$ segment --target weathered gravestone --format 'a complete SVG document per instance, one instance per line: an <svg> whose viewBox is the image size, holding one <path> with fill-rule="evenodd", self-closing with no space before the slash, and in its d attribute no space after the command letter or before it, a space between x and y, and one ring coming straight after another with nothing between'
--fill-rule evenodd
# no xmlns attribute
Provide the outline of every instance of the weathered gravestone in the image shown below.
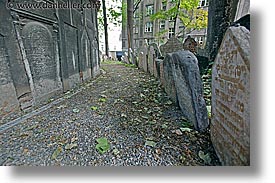
<svg viewBox="0 0 275 183"><path fill-rule="evenodd" d="M148 70L148 45L146 42L142 47L141 51L143 52L142 63L143 64L141 64L144 71L147 72Z"/></svg>
<svg viewBox="0 0 275 183"><path fill-rule="evenodd" d="M165 57L167 53L170 53L175 52L179 50L182 50L183 48L183 43L180 42L177 38L173 37L171 37L166 43L160 46L160 50L163 57Z"/></svg>
<svg viewBox="0 0 275 183"><path fill-rule="evenodd" d="M194 38L191 38L190 34L185 40L183 44L183 48L184 50L188 50L194 54L198 53L197 52L197 43Z"/></svg>
<svg viewBox="0 0 275 183"><path fill-rule="evenodd" d="M218 156L220 159L223 165L250 165L250 94L250 42L249 44L250 37L250 33L245 27L230 27L227 31L224 37L212 70L212 107L211 136L212 141Z"/></svg>
<svg viewBox="0 0 275 183"><path fill-rule="evenodd" d="M173 73L173 68L172 64L173 64L172 58L172 54L171 53L167 53L164 59L163 64L163 69L164 83L164 87L165 91L169 96L171 100L172 100L174 104L178 105L177 96L175 85L175 83Z"/></svg>
<svg viewBox="0 0 275 183"><path fill-rule="evenodd" d="M157 44L155 43L150 43L150 47L151 45L154 49L155 55L156 58L160 58L161 57L161 53Z"/></svg>
<svg viewBox="0 0 275 183"><path fill-rule="evenodd" d="M155 63L154 65L155 59L155 54L154 47L150 45L149 44L148 51L148 71L152 76L154 73L154 67Z"/></svg>
<svg viewBox="0 0 275 183"><path fill-rule="evenodd" d="M155 77L159 79L162 86L163 84L164 86L164 78L163 65L163 61L162 59L158 59L157 57L156 62L156 75Z"/></svg>
<svg viewBox="0 0 275 183"><path fill-rule="evenodd" d="M164 60L164 70L165 90L171 98L175 104L178 104L182 111L185 118L194 125L194 128L199 131L203 131L207 128L209 124L206 106L203 96L203 89L198 66L198 62L194 54L189 51L180 51L169 54L167 54Z"/></svg>
<svg viewBox="0 0 275 183"><path fill-rule="evenodd" d="M24 45L24 49L26 53L26 58L27 58L31 73L33 84L33 95L36 101L42 100L47 98L52 95L56 91L61 90L61 85L59 77L59 63L55 56L55 49L54 45L57 44L53 37L51 32L49 26L46 25L39 22L28 22L22 29L22 33Z"/></svg>
<svg viewBox="0 0 275 183"><path fill-rule="evenodd" d="M138 55L138 68L142 69L143 67L143 54L144 56L143 50L139 50Z"/></svg>

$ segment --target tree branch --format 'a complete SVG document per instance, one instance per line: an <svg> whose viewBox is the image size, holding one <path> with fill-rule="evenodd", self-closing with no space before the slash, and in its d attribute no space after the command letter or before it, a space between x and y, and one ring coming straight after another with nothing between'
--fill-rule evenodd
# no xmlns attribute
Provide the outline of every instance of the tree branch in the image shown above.
<svg viewBox="0 0 275 183"><path fill-rule="evenodd" d="M142 0L138 0L134 5L133 13L134 12L135 14L135 12L138 8L138 7Z"/></svg>

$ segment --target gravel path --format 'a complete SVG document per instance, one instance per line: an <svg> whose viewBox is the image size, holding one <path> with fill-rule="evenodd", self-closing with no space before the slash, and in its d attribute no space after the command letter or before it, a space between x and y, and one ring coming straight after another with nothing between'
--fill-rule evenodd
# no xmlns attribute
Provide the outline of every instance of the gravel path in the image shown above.
<svg viewBox="0 0 275 183"><path fill-rule="evenodd" d="M193 129L182 116L181 111L173 105L161 88L157 80L134 67L110 62L102 65L103 74L93 81L83 85L84 90L70 97L70 93L64 94L64 100L39 114L5 131L0 134L0 165L41 166L56 165L65 166L151 166L212 165L220 165L210 140L209 132L200 134ZM97 139L106 137L110 146L106 148L106 152L100 153L97 149Z"/></svg>

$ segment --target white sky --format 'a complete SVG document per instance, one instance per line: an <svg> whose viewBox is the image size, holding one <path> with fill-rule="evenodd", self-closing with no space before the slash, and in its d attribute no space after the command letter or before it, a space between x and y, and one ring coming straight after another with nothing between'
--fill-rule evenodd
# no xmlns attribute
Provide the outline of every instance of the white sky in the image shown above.
<svg viewBox="0 0 275 183"><path fill-rule="evenodd" d="M122 25L115 26L115 25L109 22L108 23L108 35L109 47L109 51L121 51L122 49L122 41L119 39L121 35ZM100 51L106 50L105 49L105 39L104 32L102 29L100 35ZM111 1L113 0L106 0L106 7L107 9L112 6L114 7L121 6L121 2L119 0L116 2ZM102 6L101 7L102 9Z"/></svg>

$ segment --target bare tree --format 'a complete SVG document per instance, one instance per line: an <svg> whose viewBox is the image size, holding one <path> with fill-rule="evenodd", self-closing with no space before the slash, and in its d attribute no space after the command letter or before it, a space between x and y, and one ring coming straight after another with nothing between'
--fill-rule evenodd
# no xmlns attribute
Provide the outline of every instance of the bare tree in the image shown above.
<svg viewBox="0 0 275 183"><path fill-rule="evenodd" d="M108 25L106 11L106 7L105 0L102 0L103 17L104 25L105 42L105 53L107 57L109 57L109 53L108 38Z"/></svg>
<svg viewBox="0 0 275 183"><path fill-rule="evenodd" d="M132 54L134 50L133 49L133 17L134 5L133 0L127 0L127 29L128 45L128 55L129 61L130 63L135 64L134 61L133 56L132 58L133 54Z"/></svg>

